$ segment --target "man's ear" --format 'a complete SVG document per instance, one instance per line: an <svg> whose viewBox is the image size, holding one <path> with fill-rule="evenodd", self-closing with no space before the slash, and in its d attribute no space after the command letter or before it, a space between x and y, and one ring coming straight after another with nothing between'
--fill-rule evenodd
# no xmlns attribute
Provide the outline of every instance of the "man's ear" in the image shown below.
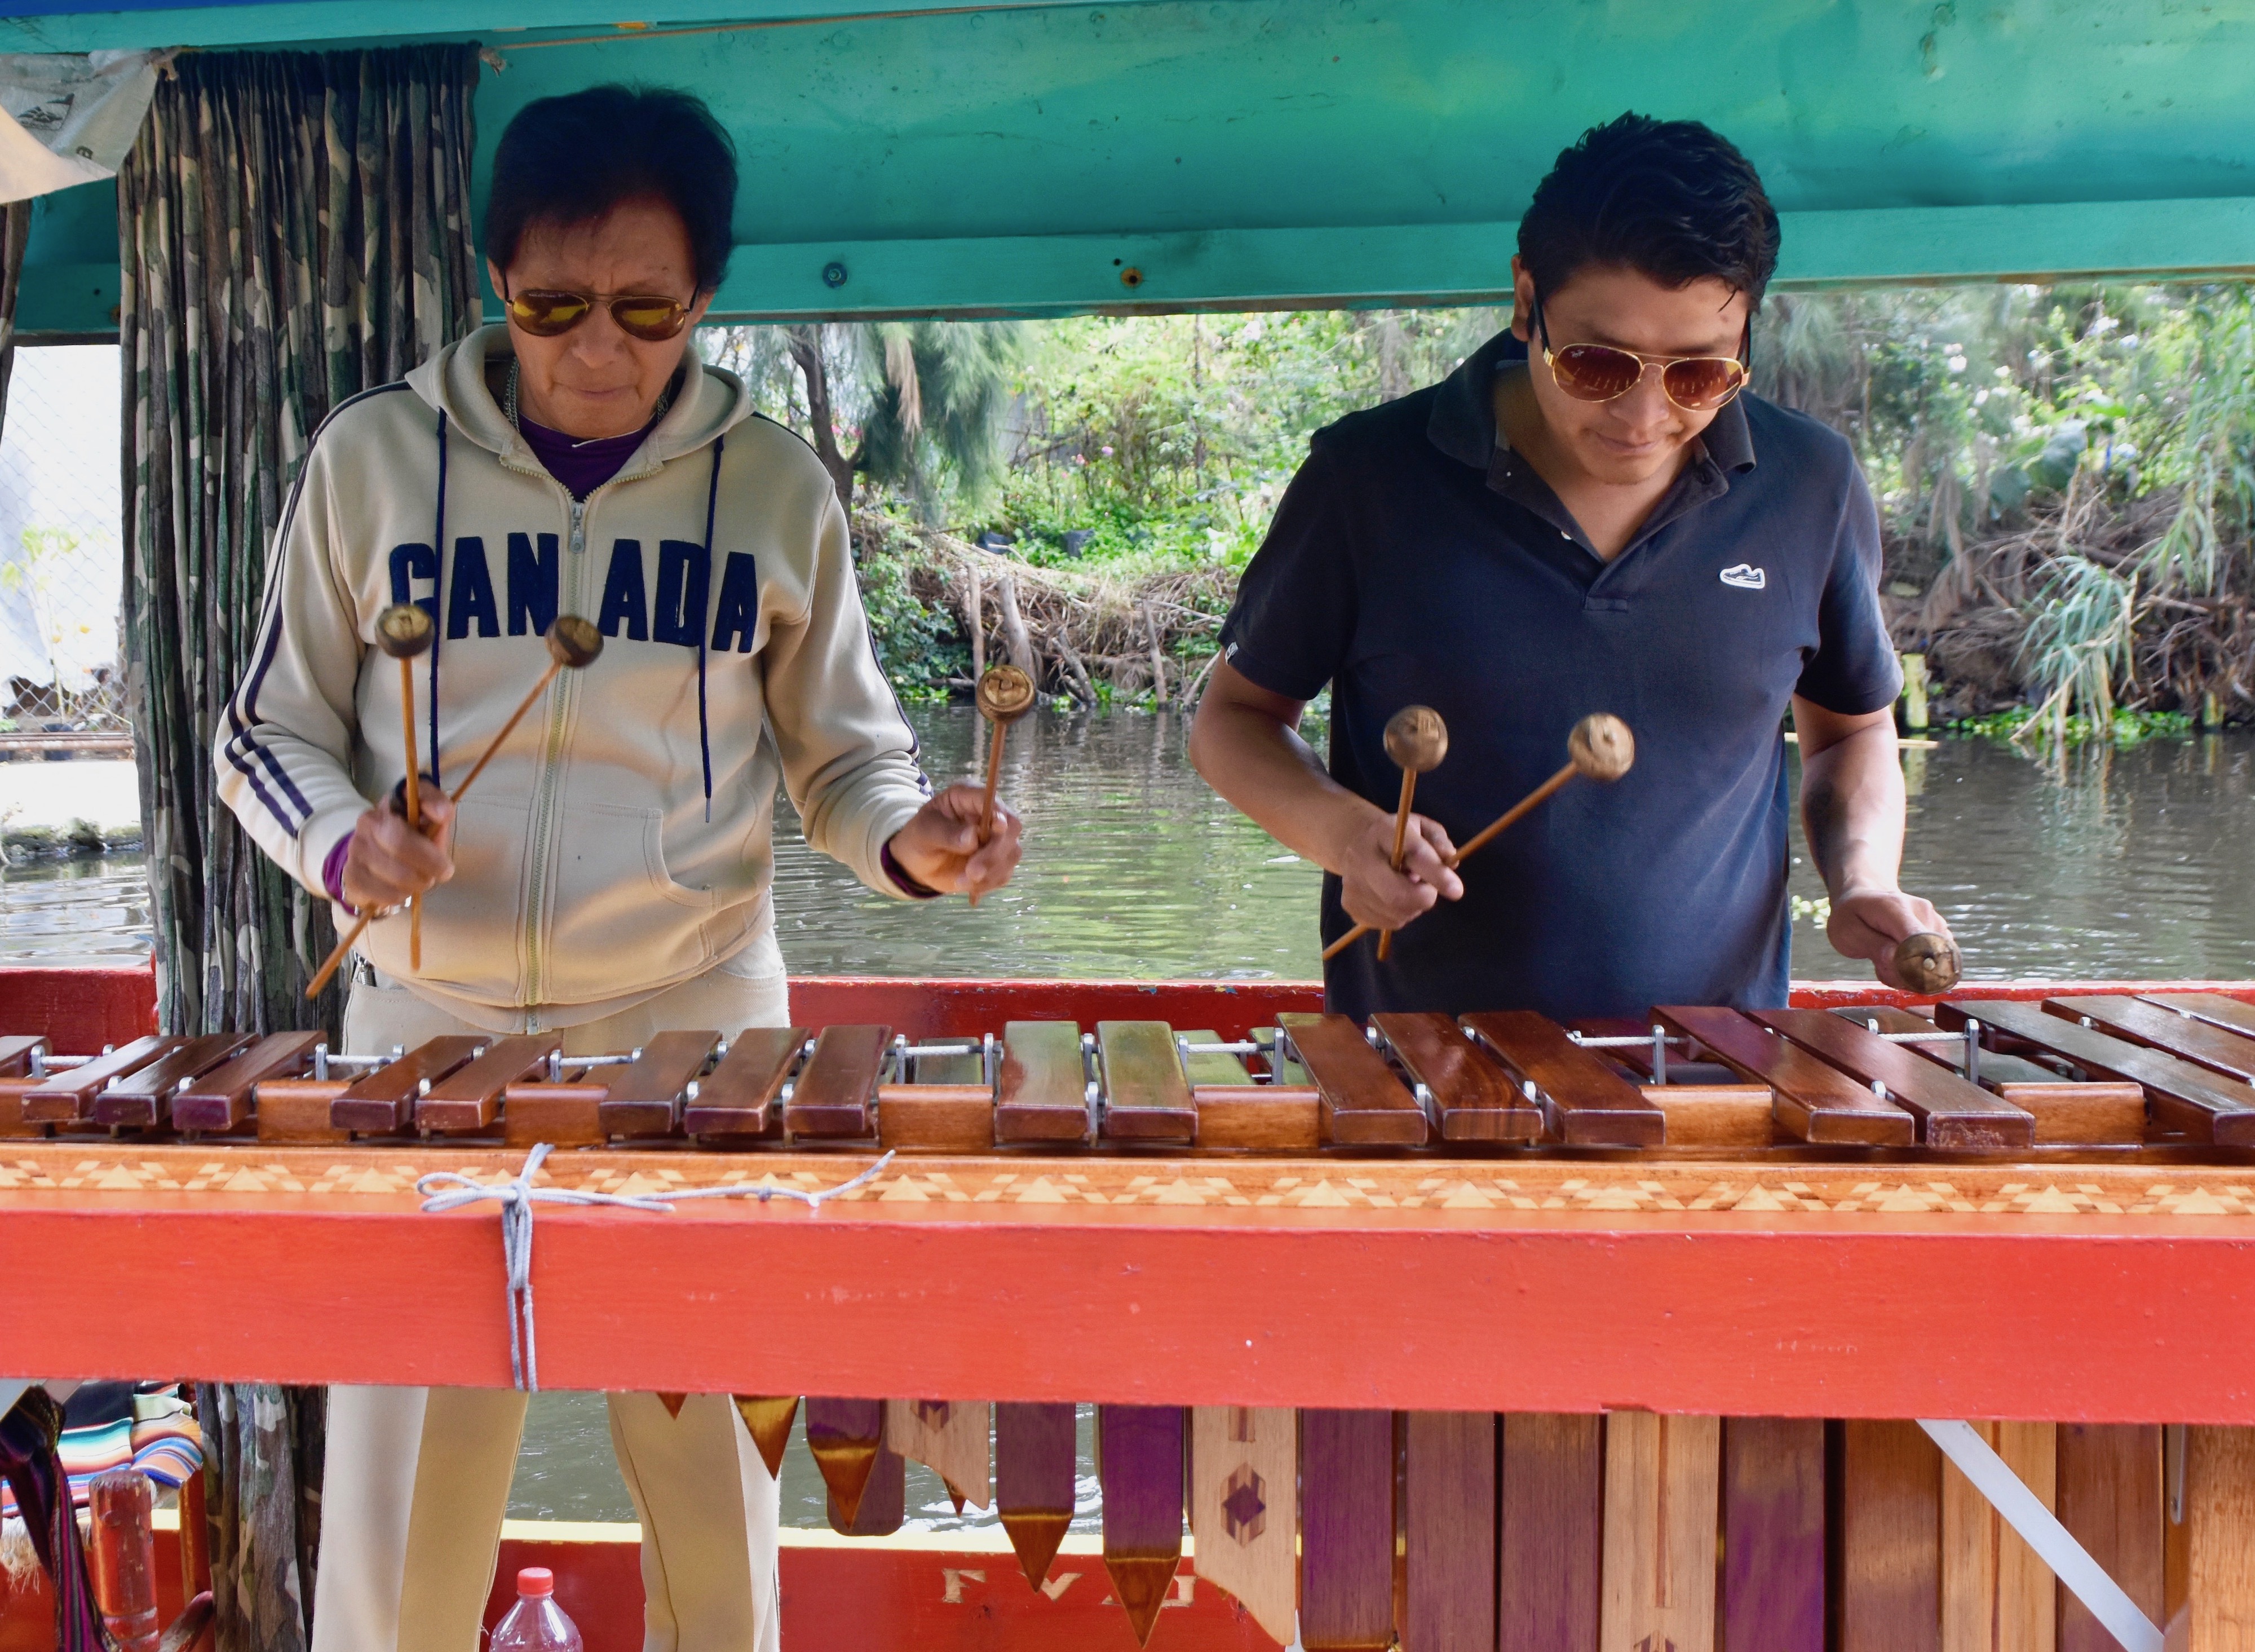
<svg viewBox="0 0 2255 1652"><path fill-rule="evenodd" d="M486 269L491 289L497 297L505 297L507 292L506 275L489 257L486 262Z"/></svg>
<svg viewBox="0 0 2255 1652"><path fill-rule="evenodd" d="M1510 261L1514 279L1514 303L1510 326L1512 333L1521 341L1531 343L1533 336L1532 319L1535 302L1535 286L1533 278L1521 257L1514 255Z"/></svg>

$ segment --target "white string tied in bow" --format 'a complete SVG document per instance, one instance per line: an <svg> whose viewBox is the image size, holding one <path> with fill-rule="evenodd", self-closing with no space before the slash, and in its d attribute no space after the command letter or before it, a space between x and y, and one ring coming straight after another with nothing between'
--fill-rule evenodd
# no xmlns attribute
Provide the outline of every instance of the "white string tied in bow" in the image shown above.
<svg viewBox="0 0 2255 1652"><path fill-rule="evenodd" d="M538 1391L533 1295L530 1276L534 1205L538 1204L619 1207L670 1214L676 1201L692 1199L753 1198L764 1204L777 1198L805 1204L811 1211L874 1180L894 1158L890 1150L857 1176L835 1186L811 1192L764 1184L744 1184L668 1192L662 1198L533 1185L532 1179L555 1147L544 1142L533 1147L522 1170L509 1181L488 1184L454 1171L432 1171L418 1178L415 1192L424 1196L423 1212L438 1214L491 1199L501 1204L513 1387L527 1393Z"/></svg>

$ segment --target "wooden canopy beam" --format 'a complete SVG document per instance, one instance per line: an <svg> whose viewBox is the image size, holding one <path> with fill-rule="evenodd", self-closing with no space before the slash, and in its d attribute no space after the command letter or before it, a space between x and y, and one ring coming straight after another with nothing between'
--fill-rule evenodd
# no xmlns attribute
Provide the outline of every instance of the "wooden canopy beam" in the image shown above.
<svg viewBox="0 0 2255 1652"><path fill-rule="evenodd" d="M2091 278L2237 277L2255 269L2255 118L2240 68L2255 51L2255 19L2244 10L2126 0L2017 0L1979 10L1877 0L1705 0L1690 7L1588 7L1566 0L1377 0L1323 7L1301 1L910 0L667 0L643 23L616 24L614 0L268 0L263 4L134 5L113 0L20 0L1 6L0 51L81 51L97 47L294 48L477 38L508 67L484 78L477 104L480 189L501 131L527 102L611 80L681 86L704 95L738 146L737 256L714 313L740 320L1493 302L1507 290L1517 218L1560 149L1591 123L1629 109L1708 121L1753 159L1784 218L1783 285ZM28 250L19 330L55 336L100 332L116 299L113 219L92 185L43 202Z"/></svg>

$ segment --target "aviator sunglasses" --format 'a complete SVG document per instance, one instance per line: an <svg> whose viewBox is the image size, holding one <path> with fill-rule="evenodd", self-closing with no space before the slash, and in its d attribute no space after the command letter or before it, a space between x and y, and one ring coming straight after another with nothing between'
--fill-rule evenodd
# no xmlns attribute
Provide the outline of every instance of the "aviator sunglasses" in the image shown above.
<svg viewBox="0 0 2255 1652"><path fill-rule="evenodd" d="M1647 371L1658 368L1664 393L1677 408L1689 412L1711 412L1725 405L1745 387L1750 377L1750 366L1735 356L1654 357L1609 345L1577 343L1553 351L1542 306L1538 298L1533 308L1545 361L1560 389L1570 397L1592 404L1616 400L1640 383Z"/></svg>
<svg viewBox="0 0 2255 1652"><path fill-rule="evenodd" d="M598 304L605 304L620 329L632 337L647 342L661 342L676 337L688 322L692 306L661 295L613 295L544 290L530 290L504 296L509 317L525 332L537 337L555 337L568 332L584 321Z"/></svg>

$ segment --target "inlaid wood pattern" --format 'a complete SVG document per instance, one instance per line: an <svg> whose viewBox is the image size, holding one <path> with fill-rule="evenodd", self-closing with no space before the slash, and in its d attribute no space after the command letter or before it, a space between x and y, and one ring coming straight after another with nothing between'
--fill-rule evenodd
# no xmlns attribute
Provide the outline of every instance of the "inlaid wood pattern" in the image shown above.
<svg viewBox="0 0 2255 1652"><path fill-rule="evenodd" d="M2158 1215L2244 1220L2255 1215L2255 1168L2184 1164L2027 1163L1976 1167L1771 1164L1654 1158L1630 1163L1236 1160L1085 1156L1055 1160L931 1157L895 1161L877 1180L843 1197L843 1204L1239 1207L1307 1210L1547 1211L1667 1213L1716 1211L1784 1216L1979 1214L2043 1218ZM345 1194L412 1208L418 1177L445 1169L500 1183L517 1174L524 1160L518 1150L402 1142L398 1146L289 1148L26 1139L0 1146L0 1192L67 1191L111 1193ZM761 1184L811 1190L834 1186L868 1165L866 1155L585 1149L556 1152L534 1179L540 1185L650 1195L725 1185Z"/></svg>

